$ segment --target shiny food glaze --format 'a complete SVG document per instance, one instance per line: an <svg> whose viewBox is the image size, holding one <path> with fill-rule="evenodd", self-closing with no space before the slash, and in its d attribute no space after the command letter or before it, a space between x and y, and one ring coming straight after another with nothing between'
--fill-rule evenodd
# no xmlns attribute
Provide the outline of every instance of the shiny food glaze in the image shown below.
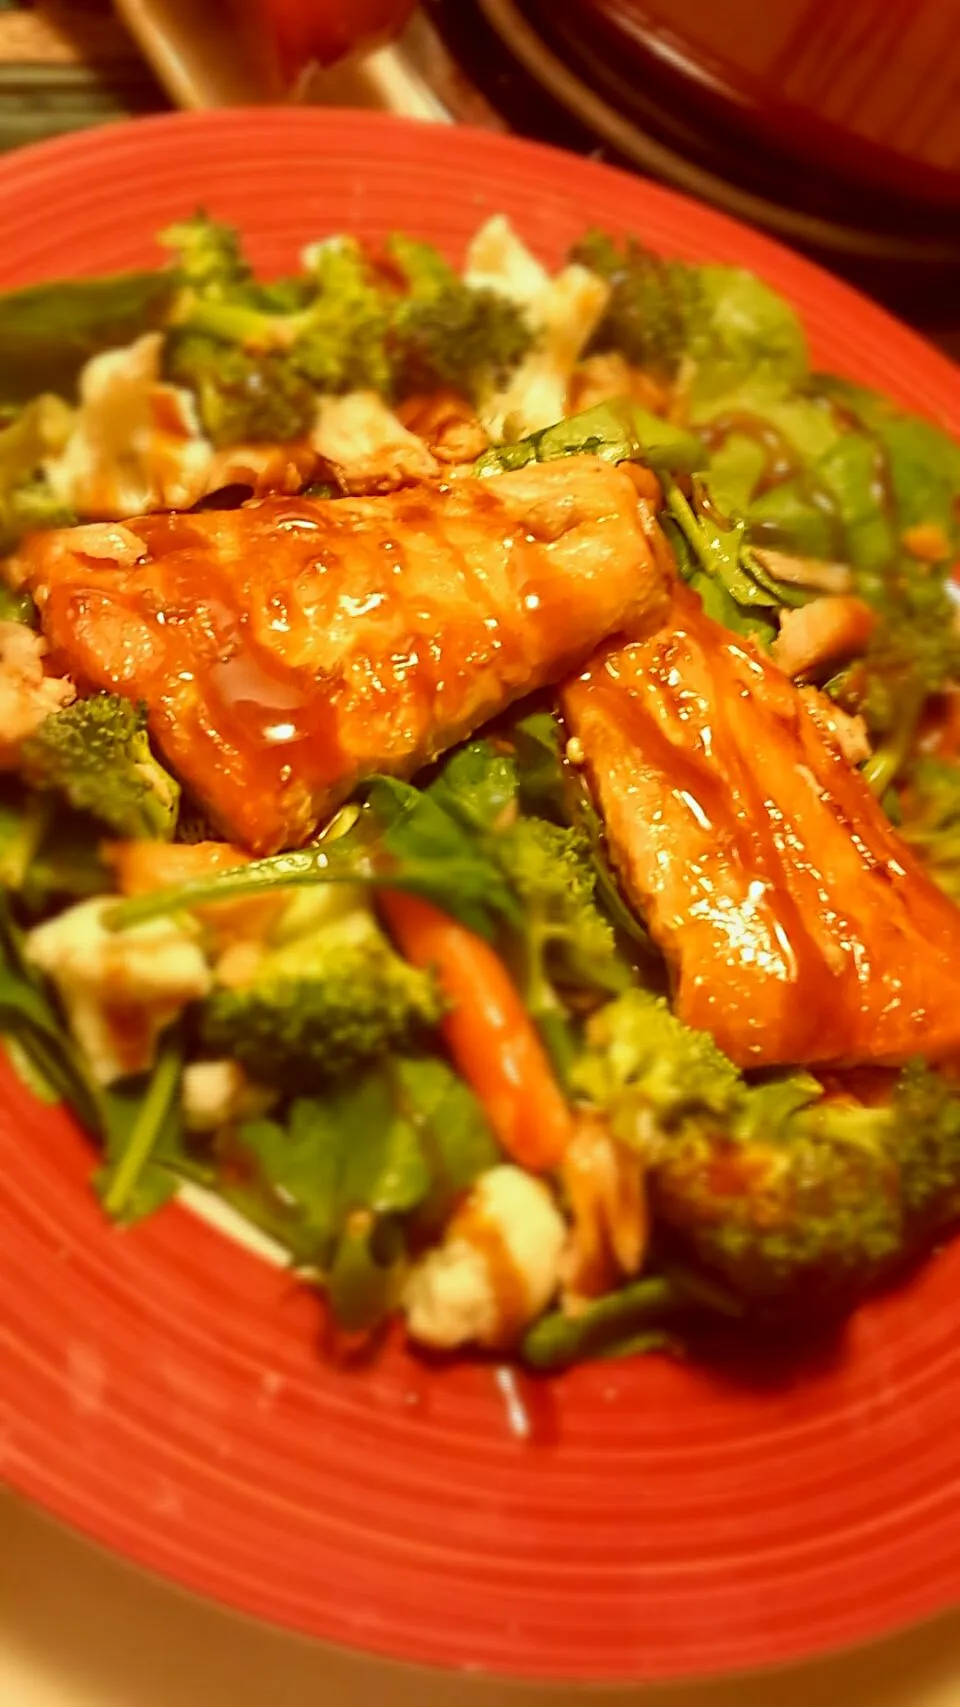
<svg viewBox="0 0 960 1707"><path fill-rule="evenodd" d="M119 691L146 702L152 732L172 766L207 807L223 832L258 852L302 842L321 817L373 771L407 775L516 699L561 677L605 637L624 628L646 633L662 614L667 598L666 573L651 551L635 490L626 474L589 457L483 480L422 485L382 497L320 501L273 497L233 511L145 517L118 530L84 528L39 536L23 550L20 569L36 598L45 632L60 663L85 687Z"/></svg>
<svg viewBox="0 0 960 1707"><path fill-rule="evenodd" d="M960 1049L960 912L938 891L896 833L864 783L817 726L792 682L751 647L706 618L697 598L680 589L669 626L643 643L604 649L562 696L568 724L583 744L588 771L624 883L671 962L680 1014L690 1024L710 1031L738 1064L759 1066L785 1062L901 1061L916 1052L944 1056Z"/></svg>

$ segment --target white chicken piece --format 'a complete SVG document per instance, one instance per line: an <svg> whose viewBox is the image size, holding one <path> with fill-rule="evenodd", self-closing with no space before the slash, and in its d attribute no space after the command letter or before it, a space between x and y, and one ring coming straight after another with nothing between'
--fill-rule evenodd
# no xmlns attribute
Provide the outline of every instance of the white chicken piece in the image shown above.
<svg viewBox="0 0 960 1707"><path fill-rule="evenodd" d="M203 433L191 393L160 380L163 334L151 331L123 348L106 351L88 361L80 378L80 406L64 449L44 464L48 480L58 498L83 518L129 518L160 508L188 509L206 493L215 451Z"/></svg>
<svg viewBox="0 0 960 1707"><path fill-rule="evenodd" d="M212 973L192 931L172 920L158 919L116 933L106 928L103 915L116 903L113 897L85 900L31 930L25 940L26 959L50 977L60 994L71 1030L99 1082L106 1086L125 1076L145 1071L153 1064L158 1037L188 1003L204 998L212 986Z"/></svg>
<svg viewBox="0 0 960 1707"><path fill-rule="evenodd" d="M0 771L16 767L22 744L50 714L58 711L75 698L75 688L69 680L47 675L44 668L44 659L47 649L45 641L25 625L14 622L0 622Z"/></svg>
<svg viewBox="0 0 960 1707"><path fill-rule="evenodd" d="M387 492L405 484L435 477L441 471L438 463L422 439L406 428L375 391L355 391L341 396L321 398L310 443L315 452L333 466L343 490L355 494Z"/></svg>
<svg viewBox="0 0 960 1707"><path fill-rule="evenodd" d="M567 395L576 362L601 318L609 298L609 286L595 274L576 263L568 265L552 278L523 244L502 215L488 222L476 235L468 251L464 277L467 285L492 289L524 309L536 341L503 387L483 400L478 412L481 423L494 441L514 440L558 422L565 415Z"/></svg>
<svg viewBox="0 0 960 1707"><path fill-rule="evenodd" d="M216 1059L191 1063L184 1068L181 1084L181 1098L185 1127L192 1133L209 1133L236 1120L258 1118L270 1108L278 1096L276 1090L252 1082L238 1063L228 1059Z"/></svg>
<svg viewBox="0 0 960 1707"><path fill-rule="evenodd" d="M407 1279L402 1300L411 1337L423 1344L445 1350L473 1343L491 1349L515 1344L526 1325L542 1312L556 1291L568 1229L547 1185L517 1167L504 1163L482 1174L449 1223L442 1243L419 1260Z"/></svg>

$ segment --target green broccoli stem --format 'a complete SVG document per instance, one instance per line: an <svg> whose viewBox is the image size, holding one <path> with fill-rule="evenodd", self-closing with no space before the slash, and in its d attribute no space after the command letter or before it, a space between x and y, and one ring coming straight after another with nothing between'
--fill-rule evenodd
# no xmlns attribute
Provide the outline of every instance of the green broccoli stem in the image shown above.
<svg viewBox="0 0 960 1707"><path fill-rule="evenodd" d="M222 342L260 351L289 349L306 325L309 318L303 314L273 314L260 309L232 302L199 299L192 302L177 324L180 329L202 334Z"/></svg>
<svg viewBox="0 0 960 1707"><path fill-rule="evenodd" d="M541 1317L526 1334L521 1345L521 1358L532 1368L543 1371L561 1369L600 1353L609 1342L647 1326L658 1326L688 1302L681 1287L672 1279L662 1275L651 1275L591 1303L574 1315L560 1309Z"/></svg>
<svg viewBox="0 0 960 1707"><path fill-rule="evenodd" d="M152 1076L132 1127L127 1144L116 1164L109 1184L103 1197L104 1211L113 1219L121 1218L160 1137L175 1100L183 1070L183 1047L178 1035L171 1033L162 1042Z"/></svg>

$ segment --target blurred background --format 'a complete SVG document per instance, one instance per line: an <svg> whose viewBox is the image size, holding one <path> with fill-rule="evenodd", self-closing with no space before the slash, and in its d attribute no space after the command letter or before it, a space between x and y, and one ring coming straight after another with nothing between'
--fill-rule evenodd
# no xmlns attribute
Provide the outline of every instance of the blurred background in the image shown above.
<svg viewBox="0 0 960 1707"><path fill-rule="evenodd" d="M956 355L960 350L960 0L726 0L563 0L276 0L35 0L0 0L0 146L7 147L114 117L169 108L286 100L381 107L440 122L465 122L517 132L638 170L738 216L803 250L879 298Z"/></svg>

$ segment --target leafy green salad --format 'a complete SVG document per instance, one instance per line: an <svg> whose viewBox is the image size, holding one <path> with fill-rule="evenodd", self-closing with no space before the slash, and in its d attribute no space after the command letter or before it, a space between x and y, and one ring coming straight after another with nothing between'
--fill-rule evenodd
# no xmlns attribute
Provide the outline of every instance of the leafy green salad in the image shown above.
<svg viewBox="0 0 960 1707"><path fill-rule="evenodd" d="M0 1029L11 1065L45 1101L67 1103L100 1147L92 1182L106 1214L124 1227L162 1208L187 1183L213 1194L266 1234L328 1299L333 1348L368 1342L400 1317L414 1342L445 1351L469 1348L551 1371L590 1357L682 1350L716 1319L752 1324L842 1311L951 1227L960 1201L960 1084L918 1058L868 1081L793 1065L744 1072L675 1013L669 967L640 910L627 899L579 751L550 694L520 703L408 782L374 775L305 846L257 859L227 843L165 760L139 702L65 678L44 641L41 614L16 571L18 547L37 530L231 506L272 490L337 499L451 471L483 478L581 453L649 472L656 520L682 578L714 620L828 707L844 754L946 895L960 903L960 638L950 578L960 553L960 447L942 430L848 380L812 372L797 314L761 280L734 268L661 260L636 240L589 232L551 275L502 219L479 231L459 272L429 246L398 234L374 254L341 235L309 245L295 275L259 279L232 231L199 214L163 234L169 259L148 272L40 285L0 296L0 716Z"/></svg>

